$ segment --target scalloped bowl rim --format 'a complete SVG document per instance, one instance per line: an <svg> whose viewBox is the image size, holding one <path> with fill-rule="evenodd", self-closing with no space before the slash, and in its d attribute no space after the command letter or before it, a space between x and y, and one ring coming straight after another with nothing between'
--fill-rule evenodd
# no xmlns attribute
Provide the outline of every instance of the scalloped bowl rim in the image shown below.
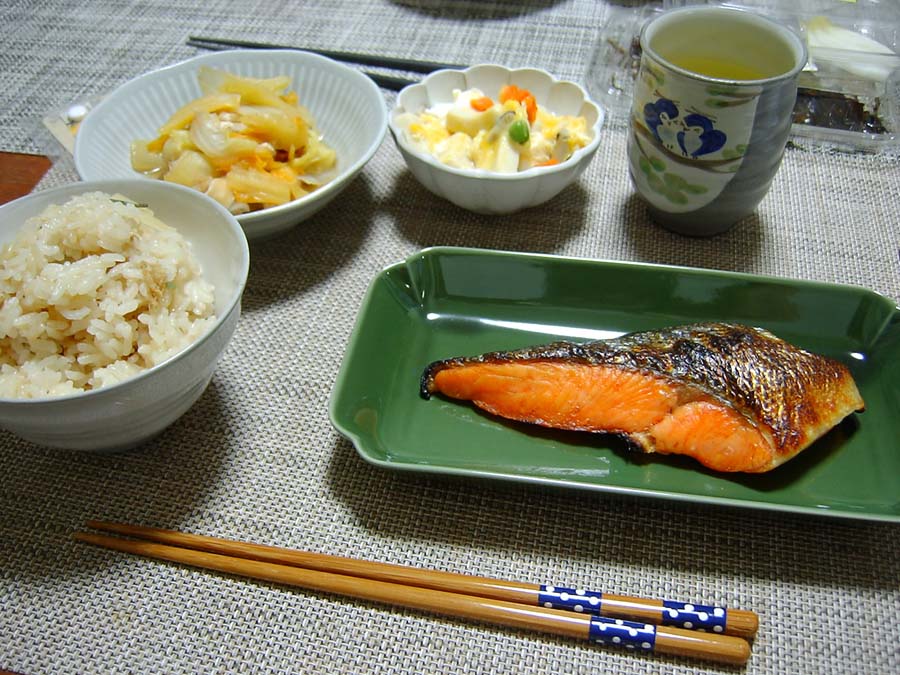
<svg viewBox="0 0 900 675"><path fill-rule="evenodd" d="M461 70L453 69L443 69L435 71L419 82L409 85L399 92L396 105L392 109L388 123L394 139L403 151L437 169L457 176L498 181L499 182L514 181L566 171L574 165L593 155L600 143L600 133L606 117L606 110L590 97L586 90L577 82L557 78L547 71L539 68L510 68L496 64L478 64ZM563 84L576 88L582 94L582 104L591 107L596 111L597 118L591 129L594 136L587 145L575 151L569 160L550 166L532 167L524 171L509 174L496 172L484 169L462 169L446 165L433 156L411 146L406 137L405 130L395 119L400 113L408 112L401 103L413 91L424 90L426 94L424 98L433 104L435 100L429 94L428 84L438 78L447 78L446 73L461 73L468 82L471 71L480 71L491 69L506 75L508 81L512 82L517 75L523 73L536 74L547 79L551 85ZM538 100L539 105L547 107L546 102Z"/></svg>
<svg viewBox="0 0 900 675"><path fill-rule="evenodd" d="M0 404L18 406L39 405L49 405L77 399L82 400L110 395L122 388L137 386L140 381L151 377L162 369L169 368L186 358L224 324L226 320L240 303L249 276L249 245L245 234L234 216L224 206L195 190L182 185L136 178L104 179L67 184L27 195L8 203L10 205L24 202L40 195L42 197L69 193L73 196L87 192L102 190L99 186L114 183L146 183L152 189L160 189L164 192L173 188L183 192L190 199L198 198L218 212L237 236L238 242L243 241L241 261L244 271L241 282L235 286L224 305L222 312L216 311L216 320L208 330L180 351L155 365L118 382L92 390L37 398L14 398L0 397ZM6 205L0 205L0 215ZM168 224L177 229L177 225ZM84 189L78 193L76 189Z"/></svg>
<svg viewBox="0 0 900 675"><path fill-rule="evenodd" d="M233 49L199 55L143 73L125 82L115 89L94 108L85 120L108 107L113 106L119 98L126 96L133 91L166 79L173 74L192 69L209 62L216 63L230 60L226 56L249 56L254 59L265 60L264 56L302 61L340 70L348 74L379 99L383 100L380 90L373 80L359 71L332 59L311 52L287 49L254 50L250 49ZM328 197L331 193L342 188L347 181L356 175L375 154L383 141L388 125L388 116L386 105L376 106L380 117L376 121L379 131L355 163L342 169L331 179L313 192L286 203L234 216L242 226L287 212ZM131 178L123 176L115 178L84 178L85 174L79 154L79 138L77 134L73 156L76 170L83 180L110 180ZM136 172L132 178L146 180L157 180Z"/></svg>

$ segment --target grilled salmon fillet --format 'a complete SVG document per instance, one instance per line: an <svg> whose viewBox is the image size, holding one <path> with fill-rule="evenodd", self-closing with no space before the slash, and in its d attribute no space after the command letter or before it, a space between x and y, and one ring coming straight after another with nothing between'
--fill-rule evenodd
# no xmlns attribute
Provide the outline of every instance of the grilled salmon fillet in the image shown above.
<svg viewBox="0 0 900 675"><path fill-rule="evenodd" d="M581 344L560 342L518 350L446 359L429 364L422 375L420 392L427 400L433 393L470 401L488 412L505 418L560 429L610 433L626 437L643 451L691 456L709 469L725 472L766 472L792 458L853 412L865 409L863 400L848 369L838 361L805 351L760 328L721 323L703 323L624 335L618 338Z"/></svg>

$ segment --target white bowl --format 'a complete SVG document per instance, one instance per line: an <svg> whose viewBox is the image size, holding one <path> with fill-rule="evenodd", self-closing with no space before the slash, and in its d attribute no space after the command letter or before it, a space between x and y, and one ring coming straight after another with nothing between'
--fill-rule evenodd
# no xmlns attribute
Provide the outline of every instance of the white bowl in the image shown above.
<svg viewBox="0 0 900 675"><path fill-rule="evenodd" d="M506 214L538 205L552 198L580 176L595 154L600 142L600 131L605 117L604 110L591 100L583 88L573 82L558 80L545 71L536 69L511 69L496 65L477 65L464 70L443 70L432 73L420 83L406 87L400 93L389 120L389 129L411 172L432 193L468 210L486 214ZM419 151L410 141L399 116L405 113L419 113L436 104L454 102L453 91L476 87L492 98L505 84L513 84L531 91L538 103L553 113L584 116L593 134L590 143L564 162L552 166L531 168L514 174L504 174L483 170L458 169L447 166L429 154Z"/></svg>
<svg viewBox="0 0 900 675"><path fill-rule="evenodd" d="M179 107L201 95L196 75L200 66L219 68L241 76L258 77L288 76L301 104L310 110L324 141L336 151L339 173L327 183L309 194L289 203L237 216L248 238L253 239L283 232L313 215L338 195L362 169L380 145L386 132L387 112L383 96L372 80L354 69L319 55L293 50L233 50L207 54L143 75L120 86L88 114L77 133L74 154L76 169L84 181L141 177L130 165L130 145L135 139L154 139L159 128Z"/></svg>
<svg viewBox="0 0 900 675"><path fill-rule="evenodd" d="M45 399L20 399L0 398L0 427L39 445L78 450L120 450L135 446L158 434L187 411L207 387L219 358L233 334L240 315L240 301L249 270L249 251L246 238L237 221L226 209L206 196L188 188L159 181L133 179L78 183L32 194L0 206L0 246L12 240L26 219L38 214L51 204L61 204L77 194L93 191L120 193L137 202L147 204L158 218L175 228L192 244L194 254L201 264L204 278L214 285L216 321L208 332L184 350L162 363L120 383L78 394Z"/></svg>

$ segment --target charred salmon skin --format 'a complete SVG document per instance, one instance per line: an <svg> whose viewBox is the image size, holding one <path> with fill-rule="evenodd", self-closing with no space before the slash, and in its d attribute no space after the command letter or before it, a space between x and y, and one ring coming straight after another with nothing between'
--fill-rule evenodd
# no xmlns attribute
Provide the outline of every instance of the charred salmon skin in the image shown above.
<svg viewBox="0 0 900 675"><path fill-rule="evenodd" d="M836 360L805 351L760 328L721 323L703 323L624 335L618 338L581 344L560 342L513 351L492 352L478 356L452 358L431 363L422 374L420 392L426 399L435 393L472 402L478 407L503 418L560 429L619 434L646 452L688 455L710 469L723 472L766 472L797 455L851 413L864 410L864 402L848 369Z"/></svg>

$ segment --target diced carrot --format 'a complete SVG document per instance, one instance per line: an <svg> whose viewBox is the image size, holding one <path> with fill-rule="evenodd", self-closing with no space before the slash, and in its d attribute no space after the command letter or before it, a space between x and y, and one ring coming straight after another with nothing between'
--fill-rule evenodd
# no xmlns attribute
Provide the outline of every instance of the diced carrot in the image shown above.
<svg viewBox="0 0 900 675"><path fill-rule="evenodd" d="M522 102L525 107L529 123L533 124L536 118L537 110L537 106L536 101L533 95L528 92L523 98Z"/></svg>
<svg viewBox="0 0 900 675"><path fill-rule="evenodd" d="M537 112L537 104L533 95L529 90L520 88L513 84L508 84L500 89L499 99L502 103L508 100L514 100L520 102L525 108L529 123L534 123Z"/></svg>
<svg viewBox="0 0 900 675"><path fill-rule="evenodd" d="M492 99L486 96L470 99L470 106L477 111L482 112L490 109L493 105Z"/></svg>
<svg viewBox="0 0 900 675"><path fill-rule="evenodd" d="M501 103L511 99L520 100L519 95L520 89L515 85L509 84L502 87L499 93L499 99Z"/></svg>
<svg viewBox="0 0 900 675"><path fill-rule="evenodd" d="M551 157L551 158L543 162L537 163L536 162L535 166L550 166L554 165L559 164L559 160Z"/></svg>

